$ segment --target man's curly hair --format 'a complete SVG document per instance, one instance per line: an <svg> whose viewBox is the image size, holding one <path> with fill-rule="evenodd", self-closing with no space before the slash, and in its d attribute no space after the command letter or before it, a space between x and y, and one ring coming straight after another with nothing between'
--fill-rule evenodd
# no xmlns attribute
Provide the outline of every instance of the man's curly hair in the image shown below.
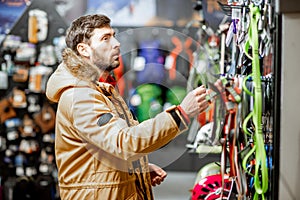
<svg viewBox="0 0 300 200"><path fill-rule="evenodd" d="M110 27L110 21L111 21L107 16L99 14L95 14L93 15L88 15L82 16L74 20L69 27L66 32L66 39L65 37L67 47L71 48L77 54L78 54L77 47L78 44L82 42L89 44L89 40L93 34L94 29L97 28Z"/></svg>

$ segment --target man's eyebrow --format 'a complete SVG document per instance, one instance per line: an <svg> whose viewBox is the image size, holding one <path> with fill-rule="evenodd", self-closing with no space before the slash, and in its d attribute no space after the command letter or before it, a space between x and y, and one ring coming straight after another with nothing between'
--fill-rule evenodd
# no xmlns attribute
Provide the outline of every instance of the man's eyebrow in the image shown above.
<svg viewBox="0 0 300 200"><path fill-rule="evenodd" d="M103 36L102 34L100 38L102 39L103 37L110 36L115 36L116 33L114 32L106 32L108 33L104 33Z"/></svg>

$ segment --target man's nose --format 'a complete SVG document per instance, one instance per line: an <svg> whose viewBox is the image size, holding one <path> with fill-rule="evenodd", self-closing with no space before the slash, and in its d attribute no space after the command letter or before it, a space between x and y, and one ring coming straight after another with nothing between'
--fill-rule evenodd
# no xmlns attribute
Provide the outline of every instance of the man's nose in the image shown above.
<svg viewBox="0 0 300 200"><path fill-rule="evenodd" d="M120 42L115 38L113 38L113 48L119 48L120 46Z"/></svg>

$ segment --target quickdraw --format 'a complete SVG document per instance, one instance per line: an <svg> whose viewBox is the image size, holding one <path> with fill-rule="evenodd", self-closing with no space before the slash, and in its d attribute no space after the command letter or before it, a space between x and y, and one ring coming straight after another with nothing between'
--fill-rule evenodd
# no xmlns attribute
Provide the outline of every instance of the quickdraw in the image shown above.
<svg viewBox="0 0 300 200"><path fill-rule="evenodd" d="M224 188L225 181L224 176L229 176L231 180L235 183L237 191L239 197L245 197L247 188L245 177L242 172L242 168L239 161L237 144L238 126L238 118L240 114L238 107L241 101L241 90L230 81L229 83L225 77L221 77L223 88L224 86L224 91L219 91L214 84L208 83L209 87L214 91L214 95L218 95L221 97L215 99L215 105L214 120L212 143L216 145L216 138L219 139L222 146L221 159L221 167L220 171L222 179L222 188ZM229 175L226 170L227 166L227 157L229 161ZM220 196L223 197L223 192Z"/></svg>
<svg viewBox="0 0 300 200"><path fill-rule="evenodd" d="M224 87L226 92L223 95L222 99L225 101L227 113L225 117L225 122L223 130L223 148L221 158L221 164L223 165L222 169L221 174L225 175L226 162L228 156L229 164L229 175L235 182L237 193L239 199L245 197L247 189L245 178L242 172L241 167L238 156L238 122L239 112L238 107L241 101L241 90L235 85L234 81L228 82L226 78L221 78Z"/></svg>
<svg viewBox="0 0 300 200"><path fill-rule="evenodd" d="M221 54L220 59L214 60L205 45L202 46L202 52L198 52L199 58L203 62L205 59L205 68L201 72L201 80L204 85L211 89L206 100L213 102L213 128L210 139L210 144L215 145L221 145L222 151L221 151L220 174L222 185L220 199L230 199L235 196L238 199L267 199L270 194L269 188L271 183L269 179L272 175L273 165L272 153L273 153L272 139L273 135L272 130L272 104L270 94L270 83L273 81L265 81L265 76L270 72L266 72L264 66L259 65L261 61L266 62L260 58L271 54L272 42L270 38L272 21L270 18L270 5L267 1L259 0L254 2L248 1L227 3L228 5L220 4L227 12L236 13L235 17L232 17L231 28L227 32L227 37L225 43L229 44L232 40L231 57L223 55L225 51L224 46L221 46ZM234 185L231 197L226 194L226 186L225 182L231 180ZM224 91L219 91L214 83L217 79L221 79ZM265 70L262 77L261 73L261 68ZM224 35L223 33L222 44L224 43ZM204 63L197 62L199 65ZM206 59L202 57L206 55Z"/></svg>

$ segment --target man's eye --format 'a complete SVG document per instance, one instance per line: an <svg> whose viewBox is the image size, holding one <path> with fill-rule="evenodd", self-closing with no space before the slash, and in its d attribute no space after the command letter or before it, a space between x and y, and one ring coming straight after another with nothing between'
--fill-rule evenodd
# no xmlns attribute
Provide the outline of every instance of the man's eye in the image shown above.
<svg viewBox="0 0 300 200"><path fill-rule="evenodd" d="M105 37L101 40L107 41L109 38L110 37Z"/></svg>

